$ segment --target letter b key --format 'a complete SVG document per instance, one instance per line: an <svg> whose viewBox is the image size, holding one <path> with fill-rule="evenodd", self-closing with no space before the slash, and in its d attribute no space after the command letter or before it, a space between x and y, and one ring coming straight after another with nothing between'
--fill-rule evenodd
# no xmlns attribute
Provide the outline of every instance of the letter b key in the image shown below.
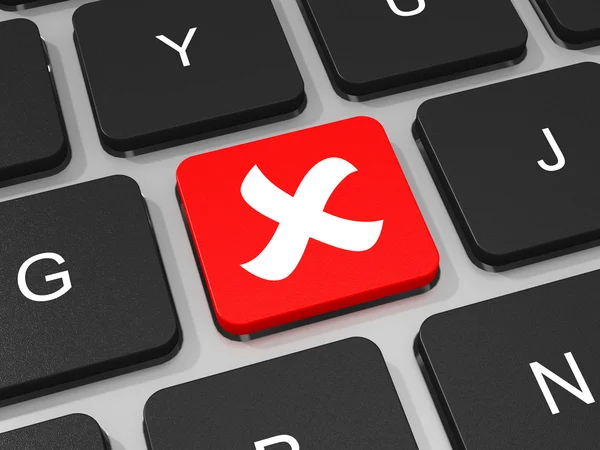
<svg viewBox="0 0 600 450"><path fill-rule="evenodd" d="M149 399L144 409L145 432L149 443L148 450L190 450L194 449L227 450L418 450L381 353L375 344L365 339L353 338L216 375L159 391Z"/></svg>

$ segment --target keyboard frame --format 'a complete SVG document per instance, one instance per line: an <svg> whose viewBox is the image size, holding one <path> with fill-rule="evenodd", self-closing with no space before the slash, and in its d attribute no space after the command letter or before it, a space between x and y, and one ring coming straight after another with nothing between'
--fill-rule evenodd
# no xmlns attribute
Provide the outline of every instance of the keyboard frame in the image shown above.
<svg viewBox="0 0 600 450"><path fill-rule="evenodd" d="M147 201L184 335L183 348L174 359L162 365L17 404L0 409L0 433L72 413L85 413L95 418L109 436L114 450L146 450L142 426L144 405L150 396L160 389L353 336L361 336L373 340L382 351L420 450L447 450L451 447L413 352L413 341L423 321L434 314L594 270L600 269L600 248L594 248L502 273L488 273L476 267L467 255L411 133L418 106L427 99L584 61L600 61L600 47L583 50L567 50L553 41L528 0L512 0L529 32L528 53L524 61L515 66L361 103L350 102L338 97L330 82L296 0L272 0L305 82L308 104L302 115L289 120L127 159L115 158L101 148L73 39L72 13L87 0L68 1L16 12L0 11L0 22L21 16L36 22L46 42L72 148L72 159L68 167L57 175L0 189L0 202L113 174L126 174L138 182ZM175 194L175 171L180 162L189 156L359 115L367 115L380 121L386 130L440 252L440 280L435 288L421 295L243 343L227 340L215 328Z"/></svg>

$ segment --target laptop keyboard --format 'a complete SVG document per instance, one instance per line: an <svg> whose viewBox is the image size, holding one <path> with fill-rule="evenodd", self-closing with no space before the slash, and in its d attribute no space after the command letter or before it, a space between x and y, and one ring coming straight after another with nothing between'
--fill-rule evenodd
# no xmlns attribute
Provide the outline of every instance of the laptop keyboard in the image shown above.
<svg viewBox="0 0 600 450"><path fill-rule="evenodd" d="M123 450L490 449L597 449L598 378L593 348L596 286L600 283L595 150L600 8L591 0L459 0L241 0L215 1L69 0L61 2L0 0L0 173L0 450Z"/></svg>

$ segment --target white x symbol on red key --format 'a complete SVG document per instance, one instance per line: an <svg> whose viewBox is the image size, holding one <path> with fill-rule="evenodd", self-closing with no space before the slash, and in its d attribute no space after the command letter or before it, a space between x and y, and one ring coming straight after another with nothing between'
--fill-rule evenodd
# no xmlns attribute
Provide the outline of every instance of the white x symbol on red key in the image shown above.
<svg viewBox="0 0 600 450"><path fill-rule="evenodd" d="M242 265L245 270L260 278L271 281L280 281L291 275L301 260L311 238L337 248L350 251L359 252L368 250L374 246L380 237L384 220L369 222L352 221L329 214L323 211L330 197L339 184L349 175L357 171L353 165L341 158L328 158L316 164L305 176L293 197L276 186L255 166L247 174L241 186L242 197L254 210L279 223L278 227L270 242L256 258Z"/></svg>

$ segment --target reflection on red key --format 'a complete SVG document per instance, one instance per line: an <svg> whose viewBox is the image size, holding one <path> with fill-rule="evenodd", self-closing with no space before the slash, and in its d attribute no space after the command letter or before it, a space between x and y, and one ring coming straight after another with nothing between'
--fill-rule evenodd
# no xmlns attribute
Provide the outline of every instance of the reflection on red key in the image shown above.
<svg viewBox="0 0 600 450"><path fill-rule="evenodd" d="M416 293L428 288L435 282L438 273L439 255L383 128L373 119L359 117L189 158L177 170L178 193L218 328L229 338L246 339L271 333L323 315L369 306L389 297Z"/></svg>

